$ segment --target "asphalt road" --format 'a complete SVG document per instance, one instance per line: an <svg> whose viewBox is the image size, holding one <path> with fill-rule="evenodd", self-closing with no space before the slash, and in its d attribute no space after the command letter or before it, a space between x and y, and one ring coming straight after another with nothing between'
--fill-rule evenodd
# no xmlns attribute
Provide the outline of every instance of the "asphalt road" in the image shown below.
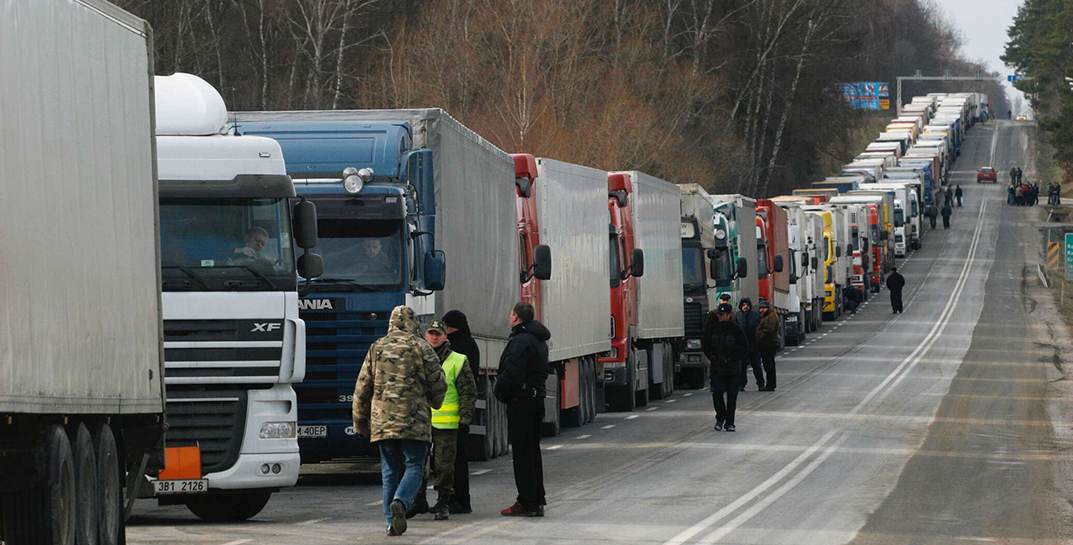
<svg viewBox="0 0 1073 545"><path fill-rule="evenodd" d="M740 396L737 433L714 433L710 397L707 391L684 391L631 413L600 414L594 423L543 443L549 506L544 519L506 519L497 514L515 498L509 457L471 466L475 513L436 523L427 515L412 520L406 536L390 542L441 544L631 543L896 544L941 543L1073 543L1073 471L1070 460L1073 388L1064 380L1063 365L1073 351L1051 293L1041 287L1036 271L1038 209L1006 207L1004 185L975 185L975 167L992 163L1001 173L1016 162L1032 177L1032 125L1002 122L970 130L952 180L965 189L966 205L955 212L951 230L927 231L923 247L898 264L907 279L905 314L891 315L885 290L854 315L827 324L804 345L780 353L778 392L746 392ZM340 474L303 480L302 486L276 494L262 514L246 524L204 525L182 508L140 503L128 529L128 543L281 544L385 543L378 482Z"/></svg>

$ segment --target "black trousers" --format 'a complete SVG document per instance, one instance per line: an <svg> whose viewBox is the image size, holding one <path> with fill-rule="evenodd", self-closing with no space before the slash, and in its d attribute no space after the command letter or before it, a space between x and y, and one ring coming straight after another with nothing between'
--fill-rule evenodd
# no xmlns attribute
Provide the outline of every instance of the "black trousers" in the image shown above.
<svg viewBox="0 0 1073 545"><path fill-rule="evenodd" d="M898 290L890 290L890 296L892 308L892 311L900 313L903 311L902 293L900 289Z"/></svg>
<svg viewBox="0 0 1073 545"><path fill-rule="evenodd" d="M774 390L776 387L776 363L775 359L776 351L772 349L773 350L762 349L760 353L763 364L763 369L766 376L765 385L767 389Z"/></svg>
<svg viewBox="0 0 1073 545"><path fill-rule="evenodd" d="M766 385L764 379L763 370L761 364L761 358L759 352L755 350L749 350L744 358L741 362L740 388L746 388L748 384L748 370L751 366L753 373L755 381L756 380L758 388L764 388Z"/></svg>
<svg viewBox="0 0 1073 545"><path fill-rule="evenodd" d="M509 403L507 409L509 435L513 454L513 470L518 493L517 500L524 508L533 510L540 506L546 505L540 446L541 426L544 409L544 399L529 397L513 400Z"/></svg>
<svg viewBox="0 0 1073 545"><path fill-rule="evenodd" d="M713 402L713 407L716 413L716 419L721 422L727 425L734 425L735 419L736 402L738 395L738 382L734 376L722 376L712 373L711 375L710 384Z"/></svg>
<svg viewBox="0 0 1073 545"><path fill-rule="evenodd" d="M454 499L459 504L466 507L470 507L471 503L469 483L468 456L466 448L468 441L468 426L458 429L457 447L455 463L455 471L454 475L455 485Z"/></svg>

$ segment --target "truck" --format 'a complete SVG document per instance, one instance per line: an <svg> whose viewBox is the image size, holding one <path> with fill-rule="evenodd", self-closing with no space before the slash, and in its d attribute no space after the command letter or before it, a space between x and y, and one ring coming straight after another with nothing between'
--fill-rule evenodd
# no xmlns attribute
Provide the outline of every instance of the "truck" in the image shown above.
<svg viewBox="0 0 1073 545"><path fill-rule="evenodd" d="M611 353L602 359L605 393L608 408L618 411L632 410L639 405L645 405L650 397L657 399L669 396L673 391L674 370L684 333L680 220L681 216L680 191L676 185L639 171L622 171L617 179L609 177L608 189L612 202L611 227L618 232L612 245L618 249L618 263L627 262L621 258L632 253L627 266L619 269L621 281L632 280L629 286L612 287L611 296L613 332ZM618 197L624 190L628 197L624 207Z"/></svg>
<svg viewBox="0 0 1073 545"><path fill-rule="evenodd" d="M884 179L883 182L865 186L866 189L888 189L895 192L895 231L896 257L904 257L909 249L917 249L921 247L921 236L923 232L923 210L918 200L919 190L919 182ZM901 255L897 251L899 231L899 223L903 239Z"/></svg>
<svg viewBox="0 0 1073 545"><path fill-rule="evenodd" d="M765 245L757 251L766 254L763 260L769 273L766 277L760 276L760 267L758 267L758 278L760 298L766 299L771 307L779 316L783 329L780 339L786 341L785 326L789 315L794 315L794 328L798 324L800 309L799 304L792 309L790 305L790 285L792 272L795 268L794 257L789 250L789 226L787 211L770 199L758 199L757 204L757 223L762 227ZM794 345L799 341L796 332L792 340Z"/></svg>
<svg viewBox="0 0 1073 545"><path fill-rule="evenodd" d="M717 252L715 229L715 217L709 194L698 184L679 184L681 212L682 274L684 323L684 343L680 350L676 366L675 384L695 389L704 387L707 382L709 363L701 348L704 320L709 310L714 309L717 301L715 287L709 285L709 281L732 276L729 257L725 244L725 230L723 239L724 245L721 251Z"/></svg>
<svg viewBox="0 0 1073 545"><path fill-rule="evenodd" d="M0 1L0 46L5 54L0 66L0 141L0 161L5 171L0 191L0 307L0 446L0 542L10 545L71 544L77 535L107 544L123 543L125 513L144 472L162 466L165 419L158 250L156 161L153 146L153 33L148 23L101 0L34 2ZM91 43L109 44L107 48L85 47Z"/></svg>
<svg viewBox="0 0 1073 545"><path fill-rule="evenodd" d="M756 203L754 199L738 194L709 195L715 212L715 229L717 252L725 245L728 251L723 265L716 270L723 271L716 279L716 291L718 297L723 293L729 293L733 302L747 297L755 302L759 296L758 285L755 271L750 273L750 264L755 264L757 260L757 241L755 227ZM734 268L730 269L730 263Z"/></svg>
<svg viewBox="0 0 1073 545"><path fill-rule="evenodd" d="M297 194L318 207L319 250L326 264L323 276L304 285L300 305L308 327L306 380L297 388L301 454L306 463L352 457L376 459L376 453L355 432L351 420L352 388L370 344L385 334L393 307L409 305L423 321L456 308L465 313L481 355L477 384L479 397L466 451L474 459L487 459L508 451L505 407L492 396L497 364L509 333L506 316L520 297L519 274L520 253L516 211L515 168L511 157L438 108L415 109L264 112L232 112L235 133L271 137L281 145ZM447 274L448 258L455 273Z"/></svg>
<svg viewBox="0 0 1073 545"><path fill-rule="evenodd" d="M822 319L823 291L823 274L819 267L817 256L817 251L822 243L822 223L816 216L806 213L804 207L811 204L806 196L780 196L770 199L786 211L788 220L789 250L793 254L789 295L791 315L797 309L798 318L796 322L788 316L784 328L788 344L801 343L808 334L818 329Z"/></svg>
<svg viewBox="0 0 1073 545"><path fill-rule="evenodd" d="M806 211L817 218L821 224L822 230L822 240L817 251L819 257L822 261L823 293L822 320L829 321L837 319L841 313L842 303L842 289L844 285L840 284L837 272L841 252L838 248L836 237L835 217L832 208L826 205L809 205L802 208Z"/></svg>
<svg viewBox="0 0 1073 545"><path fill-rule="evenodd" d="M587 167L527 154L511 154L515 168L515 185L518 234L521 246L519 271L521 300L533 304L538 318L551 331L548 360L561 372L549 374L545 402L545 432L550 435L557 434L561 425L577 427L592 421L597 413L598 356L611 349L606 310L610 308L608 224L605 219L607 203L607 172Z"/></svg>
<svg viewBox="0 0 1073 545"><path fill-rule="evenodd" d="M894 230L894 192L886 189L875 189L873 190L860 190L847 193L847 195L873 195L880 196L882 200L877 209L880 231L879 241L884 247L882 268L884 275L895 265Z"/></svg>
<svg viewBox="0 0 1073 545"><path fill-rule="evenodd" d="M180 467L167 466L153 481L153 494L161 505L184 505L201 519L211 521L245 520L259 513L275 490L296 484L300 466L295 386L305 377L305 323L299 316L296 272L306 278L316 278L324 263L308 250L316 245L316 215L311 203L290 204L295 195L279 144L268 138L227 134L227 111L221 96L209 83L191 74L156 76L156 148L158 160L165 382L168 418L167 447L190 448ZM306 251L296 262L295 244Z"/></svg>

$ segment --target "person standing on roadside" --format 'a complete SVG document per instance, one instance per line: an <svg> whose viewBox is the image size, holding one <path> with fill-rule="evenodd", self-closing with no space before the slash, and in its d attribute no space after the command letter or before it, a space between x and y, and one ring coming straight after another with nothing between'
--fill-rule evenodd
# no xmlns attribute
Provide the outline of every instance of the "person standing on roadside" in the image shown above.
<svg viewBox="0 0 1073 545"><path fill-rule="evenodd" d="M748 343L745 356L741 360L739 391L744 391L748 382L748 371L751 366L759 390L763 390L765 386L759 353L756 343L756 330L760 320L760 314L753 309L751 299L745 296L739 303L739 311L736 318L738 325L742 330Z"/></svg>
<svg viewBox="0 0 1073 545"><path fill-rule="evenodd" d="M905 278L898 272L897 267L892 267L891 272L886 281L886 286L890 293L890 297L893 314L899 314L903 312L902 291L905 285Z"/></svg>
<svg viewBox="0 0 1073 545"><path fill-rule="evenodd" d="M757 347L761 358L765 377L764 386L760 391L776 391L776 377L775 356L779 346L779 333L781 321L777 313L773 310L765 299L760 299L758 306L761 318L757 327L756 336Z"/></svg>
<svg viewBox="0 0 1073 545"><path fill-rule="evenodd" d="M446 326L448 340L451 344L452 350L465 356L474 379L480 375L480 350L472 336L466 315L458 310L451 310L444 314L442 321ZM460 423L458 431L458 441L456 449L454 480L454 498L449 511L453 514L467 514L472 513L469 479L468 458L467 446L469 434L469 421Z"/></svg>
<svg viewBox="0 0 1073 545"><path fill-rule="evenodd" d="M436 353L423 338L413 310L405 306L396 306L391 313L387 334L370 345L356 382L352 403L353 421L358 434L377 446L381 456L384 514L387 520L389 537L401 535L407 530L406 512L414 503L423 481L425 464L431 439L431 409L441 408L447 387L439 358Z"/></svg>
<svg viewBox="0 0 1073 545"><path fill-rule="evenodd" d="M550 371L547 342L551 335L547 328L534 318L534 307L527 303L516 303L509 317L511 331L508 342L501 356L494 393L496 398L507 405L508 429L513 456L513 468L518 495L515 504L501 511L502 516L543 517L546 503L540 448L541 430L546 392L545 382Z"/></svg>
<svg viewBox="0 0 1073 545"><path fill-rule="evenodd" d="M956 199L956 203L957 207L962 207L963 192L961 187L957 184L954 194Z"/></svg>
<svg viewBox="0 0 1073 545"><path fill-rule="evenodd" d="M716 418L714 431L736 432L735 419L736 403L741 372L741 360L747 356L748 342L744 333L735 319L732 305L723 303L710 313L705 321L702 339L702 349L710 363L710 386Z"/></svg>

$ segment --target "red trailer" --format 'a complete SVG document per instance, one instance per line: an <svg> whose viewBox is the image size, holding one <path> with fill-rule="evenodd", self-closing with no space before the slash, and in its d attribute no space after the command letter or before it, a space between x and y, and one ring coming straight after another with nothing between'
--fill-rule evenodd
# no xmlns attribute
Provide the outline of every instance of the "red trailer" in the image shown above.
<svg viewBox="0 0 1073 545"><path fill-rule="evenodd" d="M760 296L768 301L783 320L789 312L789 304L790 268L787 264L790 258L789 245L789 224L786 210L770 199L758 199L756 208L757 226L762 229L764 248L760 255L766 255L766 267L761 265L758 277ZM767 276L763 275L764 269L767 269Z"/></svg>

